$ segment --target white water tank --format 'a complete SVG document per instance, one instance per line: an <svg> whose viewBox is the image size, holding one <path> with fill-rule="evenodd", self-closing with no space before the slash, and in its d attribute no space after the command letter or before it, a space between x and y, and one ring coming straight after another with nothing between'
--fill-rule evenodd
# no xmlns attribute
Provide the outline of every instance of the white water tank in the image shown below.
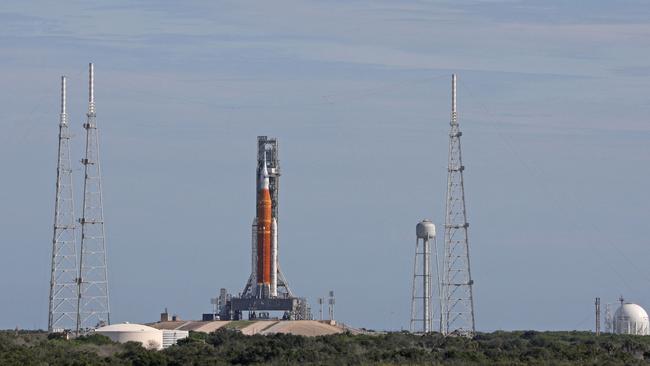
<svg viewBox="0 0 650 366"><path fill-rule="evenodd" d="M115 324L102 327L96 329L95 333L103 335L108 337L115 342L124 343L131 341L142 343L142 346L148 349L154 349L158 350L162 349L163 343L163 332L155 328L140 324L122 323L120 324Z"/></svg>
<svg viewBox="0 0 650 366"><path fill-rule="evenodd" d="M424 219L416 225L416 236L420 239L424 239L428 240L434 238L436 235L436 228L434 224L428 219Z"/></svg>
<svg viewBox="0 0 650 366"><path fill-rule="evenodd" d="M650 335L650 321L647 312L639 305L631 303L622 303L615 313L613 320L613 327L614 333L621 334L644 335Z"/></svg>

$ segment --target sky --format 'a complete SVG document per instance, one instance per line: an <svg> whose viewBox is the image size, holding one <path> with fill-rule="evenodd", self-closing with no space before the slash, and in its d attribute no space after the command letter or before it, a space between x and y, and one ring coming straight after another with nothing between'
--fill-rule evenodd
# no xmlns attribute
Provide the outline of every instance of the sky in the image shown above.
<svg viewBox="0 0 650 366"><path fill-rule="evenodd" d="M152 322L164 308L184 319L199 319L221 287L241 292L250 272L250 225L255 212L256 136L265 135L278 137L282 171L280 264L294 292L314 304L331 289L337 294L335 317L349 326L393 330L408 329L416 223L425 217L443 225L452 72L458 74L458 103L462 140L477 330L482 331L522 329L556 330L593 329L595 296L614 306L620 296L650 308L647 229L650 177L650 6L645 0L571 2L552 0L375 1L74 1L7 1L0 4L0 162L3 168L1 189L0 328L46 328L55 185L60 75L67 75L77 204L81 203L81 173L88 62L95 62L97 119L100 140L112 321Z"/></svg>

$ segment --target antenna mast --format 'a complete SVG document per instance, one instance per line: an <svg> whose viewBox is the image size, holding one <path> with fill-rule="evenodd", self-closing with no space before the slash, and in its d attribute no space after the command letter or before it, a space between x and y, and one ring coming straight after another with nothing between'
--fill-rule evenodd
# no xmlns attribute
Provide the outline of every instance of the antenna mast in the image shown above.
<svg viewBox="0 0 650 366"><path fill-rule="evenodd" d="M86 122L83 126L86 131L86 143L85 158L81 161L84 166L84 186L83 209L82 217L79 221L81 225L81 244L80 263L78 280L78 299L77 332L104 325L110 324L110 314L106 254L100 166L98 135L95 110L94 89L94 68L92 63L89 63L89 105Z"/></svg>
<svg viewBox="0 0 650 366"><path fill-rule="evenodd" d="M49 297L48 332L60 332L71 329L75 326L77 307L76 301L77 297L77 286L76 282L77 270L74 205L72 178L72 169L70 147L70 137L66 109L66 76L61 76L61 100L59 126L59 136L56 191L52 249L51 275Z"/></svg>
<svg viewBox="0 0 650 366"><path fill-rule="evenodd" d="M605 309L605 332L608 333L612 333L612 322L613 322L610 305L612 304L607 303Z"/></svg>
<svg viewBox="0 0 650 366"><path fill-rule="evenodd" d="M600 297L596 297L595 300L595 333L597 336L600 335L601 331L601 319L600 321L601 313L601 308L600 303L601 305Z"/></svg>
<svg viewBox="0 0 650 366"><path fill-rule="evenodd" d="M465 168L462 163L460 138L462 134L459 128L456 106L456 75L452 74L452 108L450 126L450 135L448 169L448 187L446 201L446 208L445 229L443 289L441 331L444 335L457 335L473 337L475 330L475 324L472 288L473 282L470 270L470 259L468 239L468 226L465 202L463 172Z"/></svg>

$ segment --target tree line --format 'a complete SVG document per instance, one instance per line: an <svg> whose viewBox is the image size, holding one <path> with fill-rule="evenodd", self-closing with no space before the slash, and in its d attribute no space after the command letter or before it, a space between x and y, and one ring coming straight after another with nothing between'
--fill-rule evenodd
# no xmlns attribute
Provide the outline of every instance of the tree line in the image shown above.
<svg viewBox="0 0 650 366"><path fill-rule="evenodd" d="M101 335L95 335L66 340L37 331L29 332L0 332L0 365L246 365L434 365L438 364L461 365L566 365L595 364L624 365L647 364L650 359L650 337L606 334L598 336L588 332L547 332L527 331L480 333L473 339L457 337L444 337L436 333L418 335L405 332L353 335L349 333L316 337L307 337L284 334L246 336L233 329L221 329L211 334L190 332L190 337L162 351L148 350L133 342L118 344Z"/></svg>

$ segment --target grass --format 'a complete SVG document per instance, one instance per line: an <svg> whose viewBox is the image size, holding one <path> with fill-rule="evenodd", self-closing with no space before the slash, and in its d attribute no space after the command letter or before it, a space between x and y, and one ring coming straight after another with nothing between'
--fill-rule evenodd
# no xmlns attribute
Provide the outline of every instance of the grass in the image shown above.
<svg viewBox="0 0 650 366"><path fill-rule="evenodd" d="M232 321L224 326L223 328L228 329L233 329L240 330L254 323L255 323L255 321L241 320L237 321Z"/></svg>

